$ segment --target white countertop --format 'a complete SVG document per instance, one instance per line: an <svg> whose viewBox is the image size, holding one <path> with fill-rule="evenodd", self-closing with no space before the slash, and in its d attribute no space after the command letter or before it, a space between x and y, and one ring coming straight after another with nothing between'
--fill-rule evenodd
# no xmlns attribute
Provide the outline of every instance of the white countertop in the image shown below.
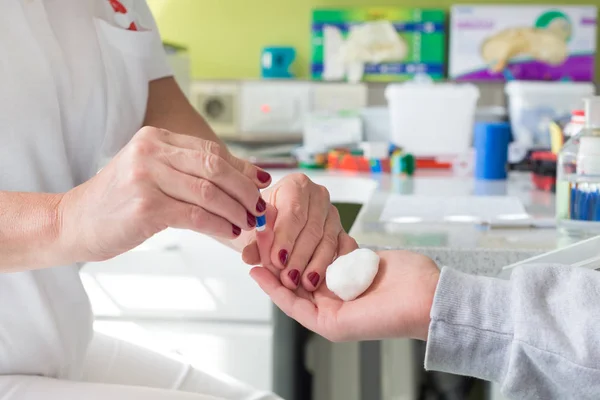
<svg viewBox="0 0 600 400"><path fill-rule="evenodd" d="M448 265L473 273L491 275L497 274L502 267L542 253L564 247L582 239L571 237L554 228L487 229L475 224L459 223L399 223L380 221L380 216L389 197L395 194L429 196L511 196L519 199L531 215L545 219L554 217L555 195L535 189L527 173L513 173L507 181L477 181L471 177L456 177L447 172L434 171L420 172L415 178L404 178L383 174L371 174L315 170L301 170L314 181L327 187L330 191L333 202L361 203L363 206L350 232L361 246L379 248L406 249L416 251L432 257L441 265ZM277 170L272 172L275 180L293 171Z"/></svg>

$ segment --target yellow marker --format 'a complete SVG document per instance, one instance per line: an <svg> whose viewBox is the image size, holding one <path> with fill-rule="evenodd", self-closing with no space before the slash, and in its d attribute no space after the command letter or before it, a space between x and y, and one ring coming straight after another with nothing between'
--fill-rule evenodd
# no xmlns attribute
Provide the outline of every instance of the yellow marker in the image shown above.
<svg viewBox="0 0 600 400"><path fill-rule="evenodd" d="M549 127L551 143L551 147L552 153L557 154L559 153L564 143L564 139L563 132L560 126L556 122L551 122Z"/></svg>

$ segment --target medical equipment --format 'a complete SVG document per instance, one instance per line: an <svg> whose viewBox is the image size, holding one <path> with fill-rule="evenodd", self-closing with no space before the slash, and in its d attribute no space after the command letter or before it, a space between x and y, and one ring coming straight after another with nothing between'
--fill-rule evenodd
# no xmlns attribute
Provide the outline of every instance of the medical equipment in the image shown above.
<svg viewBox="0 0 600 400"><path fill-rule="evenodd" d="M586 99L585 104L586 127L568 141L559 155L557 185L557 206L556 215L562 227L569 231L600 231L600 96Z"/></svg>
<svg viewBox="0 0 600 400"><path fill-rule="evenodd" d="M264 231L266 228L266 215L264 215L256 217L256 230L260 232Z"/></svg>

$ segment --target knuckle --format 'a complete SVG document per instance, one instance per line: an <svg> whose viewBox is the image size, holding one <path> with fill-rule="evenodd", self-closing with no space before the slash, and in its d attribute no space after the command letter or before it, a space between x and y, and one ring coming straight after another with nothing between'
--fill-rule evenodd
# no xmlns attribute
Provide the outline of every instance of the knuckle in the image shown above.
<svg viewBox="0 0 600 400"><path fill-rule="evenodd" d="M188 218L194 228L198 229L202 229L205 225L205 220L204 211L202 208L195 206L190 206L188 210Z"/></svg>
<svg viewBox="0 0 600 400"><path fill-rule="evenodd" d="M338 244L338 238L336 235L329 233L325 233L322 238L322 242L325 246L333 248L337 248Z"/></svg>
<svg viewBox="0 0 600 400"><path fill-rule="evenodd" d="M310 238L315 239L321 239L323 236L323 226L320 225L315 223L309 223L311 224L307 224L305 228L304 227L305 232Z"/></svg>
<svg viewBox="0 0 600 400"><path fill-rule="evenodd" d="M206 171L212 176L217 176L222 173L223 168L222 161L223 161L219 156L209 153L204 156L204 166Z"/></svg>
<svg viewBox="0 0 600 400"><path fill-rule="evenodd" d="M306 223L307 217L307 212L306 208L301 205L296 203L290 206L290 213L289 217L293 226L302 226Z"/></svg>
<svg viewBox="0 0 600 400"><path fill-rule="evenodd" d="M140 129L139 130L136 136L143 138L147 138L154 137L157 135L160 130L158 128L150 126L145 126Z"/></svg>
<svg viewBox="0 0 600 400"><path fill-rule="evenodd" d="M215 155L221 155L221 151L222 151L221 145L215 142L206 139L205 144L205 148L206 152L211 153Z"/></svg>
<svg viewBox="0 0 600 400"><path fill-rule="evenodd" d="M195 186L191 189L198 194L202 201L206 203L214 201L216 197L217 193L217 189L215 185L210 182L206 180L202 180L196 179L194 184Z"/></svg>
<svg viewBox="0 0 600 400"><path fill-rule="evenodd" d="M147 196L139 196L132 200L132 205L134 218L139 219L146 219L150 214L154 208L153 200Z"/></svg>
<svg viewBox="0 0 600 400"><path fill-rule="evenodd" d="M141 137L131 143L129 147L130 153L134 160L138 160L147 156L153 153L155 146L149 138Z"/></svg>
<svg viewBox="0 0 600 400"><path fill-rule="evenodd" d="M128 174L127 180L126 180L129 185L136 185L140 183L149 179L150 178L150 174L148 169L145 165L141 164L142 165L136 165L130 168Z"/></svg>
<svg viewBox="0 0 600 400"><path fill-rule="evenodd" d="M317 192L320 197L326 200L327 203L331 202L330 201L330 194L328 190L325 186L319 185L317 185Z"/></svg>
<svg viewBox="0 0 600 400"><path fill-rule="evenodd" d="M297 173L293 175L293 179L300 187L304 188L309 186L312 182L308 176L304 174L300 173Z"/></svg>
<svg viewBox="0 0 600 400"><path fill-rule="evenodd" d="M331 205L329 211L329 212L334 220L336 222L337 222L341 221L340 216L340 214L338 208L333 205Z"/></svg>

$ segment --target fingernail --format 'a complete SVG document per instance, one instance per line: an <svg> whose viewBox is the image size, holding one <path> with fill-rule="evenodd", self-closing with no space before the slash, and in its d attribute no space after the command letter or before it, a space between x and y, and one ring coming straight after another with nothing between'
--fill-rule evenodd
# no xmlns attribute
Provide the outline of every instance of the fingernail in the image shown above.
<svg viewBox="0 0 600 400"><path fill-rule="evenodd" d="M259 200L256 206L256 210L260 213L264 212L266 209L266 202L261 198L259 198Z"/></svg>
<svg viewBox="0 0 600 400"><path fill-rule="evenodd" d="M262 170L258 170L257 175L258 180L262 183L267 183L271 178L270 174Z"/></svg>
<svg viewBox="0 0 600 400"><path fill-rule="evenodd" d="M298 270L294 269L288 273L288 275L292 281L296 286L299 284L300 274Z"/></svg>
<svg viewBox="0 0 600 400"><path fill-rule="evenodd" d="M312 272L307 275L308 279L315 288L316 288L318 284L320 279L320 275L319 274L315 272Z"/></svg>
<svg viewBox="0 0 600 400"><path fill-rule="evenodd" d="M289 255L287 250L283 249L279 251L279 259L282 265L285 266L287 265Z"/></svg>
<svg viewBox="0 0 600 400"><path fill-rule="evenodd" d="M239 236L241 233L241 228L237 226L232 224L232 231L234 235L235 236Z"/></svg>
<svg viewBox="0 0 600 400"><path fill-rule="evenodd" d="M248 226L252 228L256 226L256 217L250 213L248 211L247 213L247 220Z"/></svg>

